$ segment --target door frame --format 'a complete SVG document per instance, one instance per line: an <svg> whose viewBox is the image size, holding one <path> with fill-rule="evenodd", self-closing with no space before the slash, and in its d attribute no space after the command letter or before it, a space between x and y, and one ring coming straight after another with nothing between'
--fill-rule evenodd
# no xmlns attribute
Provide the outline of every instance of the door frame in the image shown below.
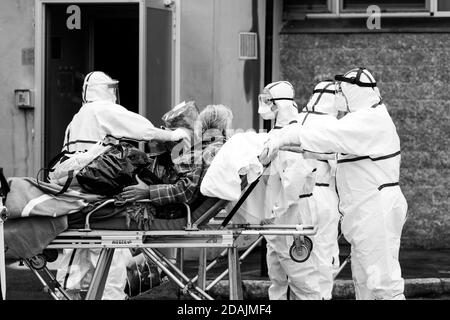
<svg viewBox="0 0 450 320"><path fill-rule="evenodd" d="M46 24L45 7L48 4L105 4L139 4L139 113L144 116L146 115L146 64L147 48L146 41L147 37L146 32L147 28L146 13L146 8L150 7L168 9L164 4L168 1L162 0L78 0L76 2L65 0L35 0L35 86L34 90L35 96L35 124L34 137L35 149L33 161L33 171L35 175L40 169L46 165L44 162L44 143L43 139L45 127L45 60L45 29ZM171 8L173 12L172 26L173 32L172 58L172 105L179 102L180 98L180 39L179 41L180 31L181 11L180 0L174 0Z"/></svg>

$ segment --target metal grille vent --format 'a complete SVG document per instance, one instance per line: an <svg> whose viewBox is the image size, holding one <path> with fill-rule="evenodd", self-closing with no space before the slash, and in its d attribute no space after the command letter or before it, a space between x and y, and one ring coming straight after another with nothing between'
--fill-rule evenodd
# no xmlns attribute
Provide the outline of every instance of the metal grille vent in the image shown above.
<svg viewBox="0 0 450 320"><path fill-rule="evenodd" d="M249 32L241 32L239 35L239 59L246 60L257 60L258 58L258 37L257 33Z"/></svg>

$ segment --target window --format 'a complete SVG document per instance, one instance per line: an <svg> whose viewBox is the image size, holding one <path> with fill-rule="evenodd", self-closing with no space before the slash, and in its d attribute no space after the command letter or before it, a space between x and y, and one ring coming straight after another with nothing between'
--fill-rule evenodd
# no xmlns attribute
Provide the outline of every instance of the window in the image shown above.
<svg viewBox="0 0 450 320"><path fill-rule="evenodd" d="M340 10L343 12L366 12L367 8L372 5L378 5L382 12L410 12L425 11L429 11L429 5L427 0L342 0L341 3ZM448 1L445 1L446 5L448 5Z"/></svg>
<svg viewBox="0 0 450 320"><path fill-rule="evenodd" d="M438 5L437 7L438 11L450 11L450 1L446 0L438 0Z"/></svg>
<svg viewBox="0 0 450 320"><path fill-rule="evenodd" d="M336 18L363 18L368 16L367 9L372 5L376 5L380 7L382 15L386 17L406 17L410 18L414 17L418 18L431 17L450 17L450 0L284 0L284 14L283 16L285 20L304 20L307 18L317 19Z"/></svg>
<svg viewBox="0 0 450 320"><path fill-rule="evenodd" d="M284 10L294 11L300 13L327 13L331 12L331 0L284 0Z"/></svg>

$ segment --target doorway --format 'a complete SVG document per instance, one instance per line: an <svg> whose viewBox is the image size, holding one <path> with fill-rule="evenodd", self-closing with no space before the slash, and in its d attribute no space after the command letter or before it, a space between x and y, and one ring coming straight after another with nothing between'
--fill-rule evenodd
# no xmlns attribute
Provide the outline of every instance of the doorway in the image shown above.
<svg viewBox="0 0 450 320"><path fill-rule="evenodd" d="M81 93L84 76L94 70L103 71L115 79L119 80L121 104L132 112L139 112L139 3L131 4L80 4L79 27L70 29L67 23L69 16L67 12L68 4L48 4L45 8L46 23L45 28L45 95L44 102L45 110L43 139L44 143L44 164L61 151L66 127L82 105Z"/></svg>

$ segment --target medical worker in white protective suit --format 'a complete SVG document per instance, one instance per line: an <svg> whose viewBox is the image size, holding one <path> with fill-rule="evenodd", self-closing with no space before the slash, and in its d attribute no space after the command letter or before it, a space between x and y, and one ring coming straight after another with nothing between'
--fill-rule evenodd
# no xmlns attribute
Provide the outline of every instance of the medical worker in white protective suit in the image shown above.
<svg viewBox="0 0 450 320"><path fill-rule="evenodd" d="M348 113L342 118L307 127L296 124L284 128L278 135L274 135L268 140L260 158L263 163L269 162L281 147L290 145L299 146L305 151L318 154L337 153L336 187L339 198L339 210L343 214L342 229L344 235L351 245L352 262L351 266L357 299L404 299L404 284L398 259L401 234L407 213L407 204L399 186L400 154L400 143L396 128L382 100L374 78L367 69L359 68L337 76L337 96L336 105L339 110Z"/></svg>
<svg viewBox="0 0 450 320"><path fill-rule="evenodd" d="M126 138L149 141L155 139L163 141L178 141L190 136L181 129L171 132L154 127L150 121L138 114L129 111L118 103L118 82L102 72L95 71L88 74L85 78L82 90L83 105L66 129L63 150L70 154L78 152L86 152L99 141L110 135L116 138ZM80 292L88 290L100 252L96 249L81 249L71 250L65 249L61 260L60 267L57 273L57 279L65 289L75 298L80 298ZM119 249L115 251L102 299L109 300L116 300L125 299L126 295L124 291L127 277L127 265L133 261L129 249Z"/></svg>
<svg viewBox="0 0 450 320"><path fill-rule="evenodd" d="M266 177L265 209L272 210L273 224L298 224L315 225L318 219L314 201L312 197L316 176L316 161L303 159L303 154L285 151L281 151L275 159L270 164L270 175ZM321 300L322 296L319 280L320 276L317 257L312 254L306 262L298 263L291 259L289 251L293 241L293 236L265 236L267 243L267 261L268 273L271 283L269 290L269 299L274 300L298 299L303 300ZM278 131L285 126L298 122L299 116L297 106L294 101L294 89L290 83L285 81L281 81L267 85L259 98L259 113L264 120L275 120L275 125L272 131Z"/></svg>
<svg viewBox="0 0 450 320"><path fill-rule="evenodd" d="M318 230L316 236L314 236L314 249L312 254L317 259L316 263L319 270L319 282L323 299L328 300L332 298L333 280L334 273L339 269L338 227L340 216L338 209L338 199L335 187L335 178L336 164L335 154L322 156L316 163L317 170L315 187L312 196L315 202L317 213L317 220ZM319 123L323 123L329 119L333 122L338 114L335 104L335 85L334 81L321 81L314 89L313 94L305 107L299 115L299 123L305 127L313 126ZM311 158L311 154L304 154L305 158ZM314 154L312 158L318 158Z"/></svg>

